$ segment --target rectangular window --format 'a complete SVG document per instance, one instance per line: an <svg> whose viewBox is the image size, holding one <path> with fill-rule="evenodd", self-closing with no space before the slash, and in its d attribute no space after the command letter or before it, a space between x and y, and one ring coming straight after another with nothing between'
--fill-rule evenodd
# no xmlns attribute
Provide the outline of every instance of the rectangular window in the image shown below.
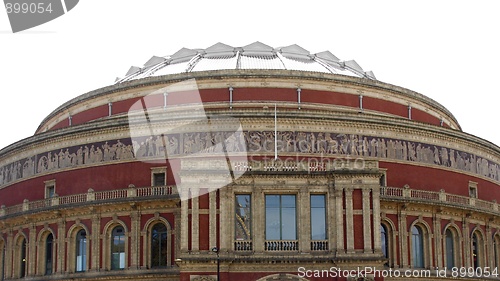
<svg viewBox="0 0 500 281"><path fill-rule="evenodd" d="M47 186L46 189L46 198L50 198L54 197L55 193L55 186Z"/></svg>
<svg viewBox="0 0 500 281"><path fill-rule="evenodd" d="M477 188L477 182L469 181L469 194L471 198L478 198L477 195L478 197Z"/></svg>
<svg viewBox="0 0 500 281"><path fill-rule="evenodd" d="M154 173L153 176L153 186L164 186L165 184L165 173Z"/></svg>
<svg viewBox="0 0 500 281"><path fill-rule="evenodd" d="M326 200L325 195L321 194L322 195L317 194L317 195L310 195L311 219L311 240L327 240L326 231Z"/></svg>
<svg viewBox="0 0 500 281"><path fill-rule="evenodd" d="M240 194L235 196L235 240L251 240L251 227L252 223L251 208L251 195L247 194Z"/></svg>
<svg viewBox="0 0 500 281"><path fill-rule="evenodd" d="M296 195L265 195L266 221L266 240L297 240L296 229L297 225L296 214Z"/></svg>

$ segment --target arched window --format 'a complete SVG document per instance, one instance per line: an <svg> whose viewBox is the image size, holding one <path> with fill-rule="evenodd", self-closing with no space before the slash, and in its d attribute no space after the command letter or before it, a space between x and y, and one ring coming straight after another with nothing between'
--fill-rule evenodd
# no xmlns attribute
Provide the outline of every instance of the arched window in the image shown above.
<svg viewBox="0 0 500 281"><path fill-rule="evenodd" d="M153 226L151 233L151 267L162 267L167 266L168 244L168 238L167 227L162 223L158 223Z"/></svg>
<svg viewBox="0 0 500 281"><path fill-rule="evenodd" d="M493 249L494 259L493 263L495 268L498 268L500 264L499 262L500 256L499 248L500 246L500 239L499 235L495 235L493 238Z"/></svg>
<svg viewBox="0 0 500 281"><path fill-rule="evenodd" d="M381 244L383 256L388 259L389 257L389 245L388 232L386 226L383 224L381 224Z"/></svg>
<svg viewBox="0 0 500 281"><path fill-rule="evenodd" d="M86 264L87 252L87 243L86 232L83 228L77 233L76 238L76 252L75 250L76 258L76 271L79 272L84 272L87 268Z"/></svg>
<svg viewBox="0 0 500 281"><path fill-rule="evenodd" d="M45 244L45 275L49 275L53 273L53 236L51 233L47 236Z"/></svg>
<svg viewBox="0 0 500 281"><path fill-rule="evenodd" d="M481 256L482 252L481 254L482 241L477 232L474 232L472 235L472 264L474 268L478 268L478 267L482 266L481 261L482 257Z"/></svg>
<svg viewBox="0 0 500 281"><path fill-rule="evenodd" d="M123 226L118 226L113 229L111 239L111 270L124 269L125 267L125 232Z"/></svg>
<svg viewBox="0 0 500 281"><path fill-rule="evenodd" d="M448 228L445 233L445 237L446 257L446 267L449 271L450 270L454 267L455 267L455 249L454 236L451 230Z"/></svg>
<svg viewBox="0 0 500 281"><path fill-rule="evenodd" d="M5 274L4 275L5 263L5 243L1 238L0 240L0 280L2 280Z"/></svg>
<svg viewBox="0 0 500 281"><path fill-rule="evenodd" d="M26 239L22 238L22 240L20 246L20 256L19 264L20 262L19 270L19 274L20 278L22 278L26 276L26 270L27 254Z"/></svg>
<svg viewBox="0 0 500 281"><path fill-rule="evenodd" d="M412 239L412 263L413 267L418 268L423 268L424 266L424 253L423 236L423 232L420 226L415 226L415 225L411 227Z"/></svg>

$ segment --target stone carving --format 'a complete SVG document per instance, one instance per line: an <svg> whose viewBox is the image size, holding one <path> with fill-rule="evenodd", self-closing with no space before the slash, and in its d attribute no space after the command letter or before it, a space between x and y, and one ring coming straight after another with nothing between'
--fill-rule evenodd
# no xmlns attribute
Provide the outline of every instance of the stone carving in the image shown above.
<svg viewBox="0 0 500 281"><path fill-rule="evenodd" d="M288 131L278 132L276 137L273 131L246 131L237 133L229 132L200 132L178 133L165 135L149 136L141 138L114 140L58 149L29 157L0 167L0 186L41 173L51 172L61 169L96 164L137 159L162 158L173 156L187 155L193 153L238 153L246 150L249 155L265 153L274 154L275 138L279 153L313 154L323 157L361 157L382 158L421 163L451 168L477 174L500 182L500 165L476 155L455 149L411 141L354 134L337 134L333 132L316 132Z"/></svg>
<svg viewBox="0 0 500 281"><path fill-rule="evenodd" d="M205 275L206 276L197 276L191 279L191 281L216 281L216 277L215 279L214 277Z"/></svg>

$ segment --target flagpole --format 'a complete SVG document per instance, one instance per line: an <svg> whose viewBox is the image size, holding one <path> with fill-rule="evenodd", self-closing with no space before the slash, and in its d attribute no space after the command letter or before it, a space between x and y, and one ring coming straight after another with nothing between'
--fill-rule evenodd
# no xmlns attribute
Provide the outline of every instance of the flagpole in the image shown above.
<svg viewBox="0 0 500 281"><path fill-rule="evenodd" d="M275 136L275 144L274 148L275 152L275 160L279 159L278 158L277 143L277 112L277 106L275 102L274 114Z"/></svg>

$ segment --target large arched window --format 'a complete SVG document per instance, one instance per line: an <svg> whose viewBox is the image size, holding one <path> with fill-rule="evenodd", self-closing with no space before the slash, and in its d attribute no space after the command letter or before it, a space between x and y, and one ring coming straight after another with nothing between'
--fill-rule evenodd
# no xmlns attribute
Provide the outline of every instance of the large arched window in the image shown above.
<svg viewBox="0 0 500 281"><path fill-rule="evenodd" d="M76 257L76 270L77 272L81 272L86 271L87 265L86 266L87 250L87 241L86 232L84 229L80 229L82 230L79 230L76 236L76 249L75 253Z"/></svg>
<svg viewBox="0 0 500 281"><path fill-rule="evenodd" d="M151 233L151 267L162 267L167 266L168 254L168 238L167 227L162 223L158 223L153 226Z"/></svg>
<svg viewBox="0 0 500 281"><path fill-rule="evenodd" d="M412 263L413 267L418 268L423 268L424 266L424 247L423 243L424 241L423 236L423 232L420 226L413 225L411 229L412 239L411 237L412 245Z"/></svg>
<svg viewBox="0 0 500 281"><path fill-rule="evenodd" d="M53 257L54 241L52 233L50 233L47 237L45 243L45 275L49 275L53 273Z"/></svg>
<svg viewBox="0 0 500 281"><path fill-rule="evenodd" d="M1 236L0 238L0 280L2 280L5 274L4 275L5 263L5 244L4 240L1 239Z"/></svg>
<svg viewBox="0 0 500 281"><path fill-rule="evenodd" d="M450 270L454 267L455 267L455 249L454 236L451 230L448 228L445 232L445 239L446 259L446 267L449 271Z"/></svg>
<svg viewBox="0 0 500 281"><path fill-rule="evenodd" d="M111 237L111 270L125 269L125 232L123 226L118 226L113 229Z"/></svg>
<svg viewBox="0 0 500 281"><path fill-rule="evenodd" d="M20 256L19 265L19 277L22 278L26 276L26 270L27 256L27 252L26 239L22 238L21 237L22 241L20 243L20 253L19 258Z"/></svg>
<svg viewBox="0 0 500 281"><path fill-rule="evenodd" d="M383 224L381 224L381 244L383 256L388 259L389 259L389 241L388 232L386 226Z"/></svg>
<svg viewBox="0 0 500 281"><path fill-rule="evenodd" d="M500 256L499 248L500 246L500 237L499 235L495 235L493 238L493 249L494 259L493 264L495 268L498 268L500 265L500 260L499 262Z"/></svg>
<svg viewBox="0 0 500 281"><path fill-rule="evenodd" d="M471 238L472 238L471 244L472 262L473 267L476 268L483 266L482 259L483 261L482 250L482 245L483 247L482 239L478 232L474 231Z"/></svg>

